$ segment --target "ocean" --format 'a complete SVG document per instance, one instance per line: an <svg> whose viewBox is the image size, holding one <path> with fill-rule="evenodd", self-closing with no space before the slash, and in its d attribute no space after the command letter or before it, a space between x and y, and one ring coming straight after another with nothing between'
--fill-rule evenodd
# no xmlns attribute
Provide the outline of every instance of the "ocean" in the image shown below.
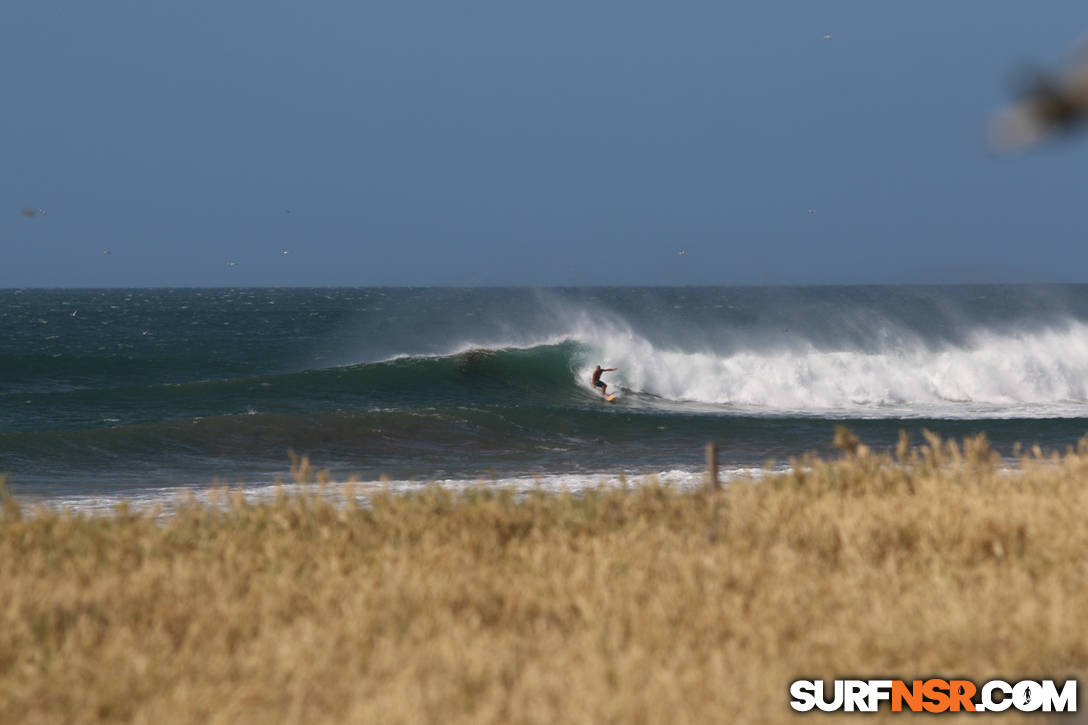
<svg viewBox="0 0 1088 725"><path fill-rule="evenodd" d="M919 443L923 428L956 439L984 431L1004 456L1012 457L1015 443L1062 451L1088 432L1088 286L1037 286L626 288L279 288L0 290L0 473L17 497L89 510L118 501L164 502L217 482L263 492L289 477L289 450L343 481L351 478L408 490L435 482L453 487L477 484L576 490L655 476L668 485L698 486L706 441L717 440L725 478L785 465L804 451L831 456L834 427L842 423L875 449L893 448L902 429ZM610 405L590 385L596 364L618 369L602 377L619 399Z"/></svg>

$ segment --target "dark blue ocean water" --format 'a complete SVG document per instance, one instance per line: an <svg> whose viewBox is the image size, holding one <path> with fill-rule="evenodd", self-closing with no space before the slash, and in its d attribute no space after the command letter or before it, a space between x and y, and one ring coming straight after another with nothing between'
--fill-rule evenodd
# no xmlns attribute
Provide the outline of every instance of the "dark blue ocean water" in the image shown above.
<svg viewBox="0 0 1088 725"><path fill-rule="evenodd" d="M846 423L872 446L893 446L901 428L918 440L923 427L956 438L984 431L1006 453L1016 441L1062 450L1088 431L1088 286L499 289L238 289L0 290L0 469L16 492L47 498L168 492L218 482L258 487L288 476L288 449L305 455L340 479L388 477L408 487L430 481L516 480L536 476L576 488L608 477L656 474L682 482L698 479L705 440L718 440L727 472L811 451L827 454L835 423ZM604 403L589 384L596 363L619 369L603 378L621 395L615 404Z"/></svg>

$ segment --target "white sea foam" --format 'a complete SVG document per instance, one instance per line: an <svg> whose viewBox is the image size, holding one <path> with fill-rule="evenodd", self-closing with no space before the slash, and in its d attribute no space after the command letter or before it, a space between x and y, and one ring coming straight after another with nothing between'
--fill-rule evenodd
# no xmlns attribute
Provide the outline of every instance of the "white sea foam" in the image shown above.
<svg viewBox="0 0 1088 725"><path fill-rule="evenodd" d="M577 379L588 382L595 363L620 369L609 375L611 384L671 401L702 403L758 413L870 416L875 417L1068 417L1088 415L1088 324L1069 322L1063 325L1030 332L998 333L988 329L968 335L964 343L932 349L906 335L888 336L898 342L873 351L821 349L797 334L779 350L740 350L730 354L658 347L629 328L611 323L583 326L573 336L589 348L587 358L576 366Z"/></svg>

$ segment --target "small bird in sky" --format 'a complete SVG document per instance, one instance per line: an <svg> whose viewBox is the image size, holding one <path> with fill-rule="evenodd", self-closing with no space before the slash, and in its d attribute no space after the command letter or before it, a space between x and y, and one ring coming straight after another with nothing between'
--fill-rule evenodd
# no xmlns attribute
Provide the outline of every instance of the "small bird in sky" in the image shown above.
<svg viewBox="0 0 1088 725"><path fill-rule="evenodd" d="M281 252L282 255L286 255L289 254L289 250L285 249L284 248Z"/></svg>
<svg viewBox="0 0 1088 725"><path fill-rule="evenodd" d="M833 36L829 33L823 36L824 39L831 39L832 37Z"/></svg>
<svg viewBox="0 0 1088 725"><path fill-rule="evenodd" d="M681 250L677 253L681 256L686 255L686 250Z"/></svg>
<svg viewBox="0 0 1088 725"><path fill-rule="evenodd" d="M232 268L238 266L238 261L234 260L228 260L226 264L227 264L227 266Z"/></svg>
<svg viewBox="0 0 1088 725"><path fill-rule="evenodd" d="M815 209L810 208L809 210L808 208L808 214L810 215L814 215L815 213Z"/></svg>
<svg viewBox="0 0 1088 725"><path fill-rule="evenodd" d="M102 252L103 255L110 255L111 253L112 252L108 249L103 249Z"/></svg>

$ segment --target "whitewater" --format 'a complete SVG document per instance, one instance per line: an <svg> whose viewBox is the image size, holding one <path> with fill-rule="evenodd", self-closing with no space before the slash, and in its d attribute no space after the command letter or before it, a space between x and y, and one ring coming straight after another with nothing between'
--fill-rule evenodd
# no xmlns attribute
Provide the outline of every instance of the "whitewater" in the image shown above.
<svg viewBox="0 0 1088 725"><path fill-rule="evenodd" d="M773 345L764 329L756 332L746 347L743 334L720 325L690 331L684 346L673 341L654 342L617 314L602 310L593 311L564 309L558 316L570 320L567 332L536 339L462 342L440 356L537 350L543 353L565 343L574 343L570 370L575 381L587 385L596 364L621 367L611 377L624 392L641 394L640 403L654 397L661 404L692 404L709 413L718 408L737 413L776 415L987 418L992 417L1081 417L1088 402L1088 323L1062 316L1047 319L1036 328L1007 330L966 326L956 337L927 340L919 332L892 319L866 316L866 329L860 330L856 319L847 322L854 334L853 348L836 339L824 343L805 329L784 329Z"/></svg>
<svg viewBox="0 0 1088 725"><path fill-rule="evenodd" d="M726 354L654 347L653 343L636 335L611 333L571 336L586 346L585 357L624 366L616 378L625 389L681 403L702 403L755 414L854 415L894 417L1015 417L1082 416L1088 397L1088 324L1064 321L1056 327L1031 333L975 332L961 344L931 350L920 341L876 351L821 349L807 339L794 340L789 348L777 351L749 351ZM577 379L587 379L592 368L587 362L576 369Z"/></svg>

